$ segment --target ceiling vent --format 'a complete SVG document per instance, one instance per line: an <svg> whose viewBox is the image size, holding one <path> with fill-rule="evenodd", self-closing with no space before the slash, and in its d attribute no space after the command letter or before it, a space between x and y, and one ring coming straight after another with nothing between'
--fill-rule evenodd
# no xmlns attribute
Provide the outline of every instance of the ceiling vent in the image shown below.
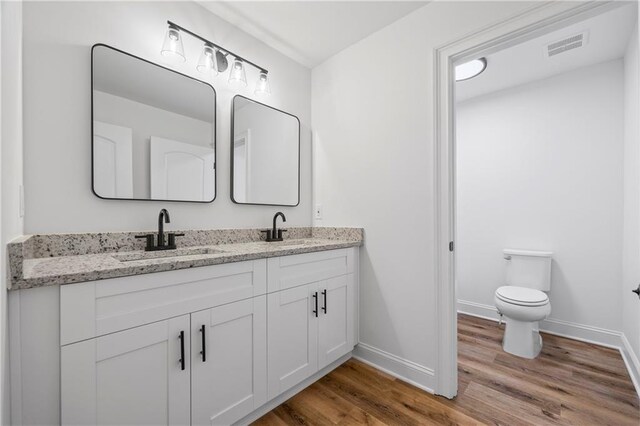
<svg viewBox="0 0 640 426"><path fill-rule="evenodd" d="M545 48L545 55L550 58L559 54L575 49L580 48L586 45L588 41L588 32L586 31L579 34L574 35L561 40L556 41L546 45Z"/></svg>

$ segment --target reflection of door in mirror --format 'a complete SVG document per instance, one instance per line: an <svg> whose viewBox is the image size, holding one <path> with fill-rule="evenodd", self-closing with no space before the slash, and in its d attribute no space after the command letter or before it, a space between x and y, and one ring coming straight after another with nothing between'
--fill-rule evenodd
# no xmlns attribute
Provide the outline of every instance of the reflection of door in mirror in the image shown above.
<svg viewBox="0 0 640 426"><path fill-rule="evenodd" d="M111 141L114 131L108 131L106 138L100 131L99 125L95 126L93 167L94 194L104 198L147 200L163 200L202 202L211 202L215 197L215 92L213 86L104 45L95 45L92 50L92 121L106 123L128 129L128 139L126 164L121 149ZM152 151L162 160L150 159ZM207 181L195 182L196 175ZM151 138L155 138L158 142L152 147ZM121 169L127 169L125 175L121 176ZM152 183L152 172L156 180Z"/></svg>
<svg viewBox="0 0 640 426"><path fill-rule="evenodd" d="M232 156L232 201L236 203L291 206L296 206L299 202L299 173L300 127L297 117L256 101L237 95L233 99L231 148Z"/></svg>
<svg viewBox="0 0 640 426"><path fill-rule="evenodd" d="M242 203L247 201L250 197L249 192L248 183L250 179L249 173L251 169L249 164L250 158L250 141L251 129L249 129L234 136L234 156L233 179L233 183L234 199L238 202Z"/></svg>
<svg viewBox="0 0 640 426"><path fill-rule="evenodd" d="M133 170L132 147L132 129L98 121L93 121L93 127L94 131L93 160L94 191L103 198L133 198Z"/></svg>
<svg viewBox="0 0 640 426"><path fill-rule="evenodd" d="M214 153L211 148L175 141L154 136L150 136L150 191L152 199L167 200L212 200L215 196L215 172Z"/></svg>

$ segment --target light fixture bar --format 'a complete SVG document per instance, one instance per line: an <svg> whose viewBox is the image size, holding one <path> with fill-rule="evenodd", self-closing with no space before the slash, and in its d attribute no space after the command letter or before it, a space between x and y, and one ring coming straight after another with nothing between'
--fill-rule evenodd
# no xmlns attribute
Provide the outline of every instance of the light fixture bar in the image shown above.
<svg viewBox="0 0 640 426"><path fill-rule="evenodd" d="M268 70L256 64L225 48L183 27L176 24L171 21L167 21L167 24L171 27L177 29L190 35L200 40L213 46L225 54L229 54L245 63L246 63L267 74Z"/></svg>

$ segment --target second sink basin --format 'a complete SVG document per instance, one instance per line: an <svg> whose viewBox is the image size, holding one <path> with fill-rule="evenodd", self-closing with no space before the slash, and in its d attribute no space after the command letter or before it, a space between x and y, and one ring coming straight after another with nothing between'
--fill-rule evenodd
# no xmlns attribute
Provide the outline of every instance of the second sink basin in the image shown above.
<svg viewBox="0 0 640 426"><path fill-rule="evenodd" d="M195 255L214 254L225 253L221 250L212 248L201 247L199 248L185 248L170 250L164 250L144 252L123 253L111 255L112 257L121 262L137 261L142 260L147 260Z"/></svg>
<svg viewBox="0 0 640 426"><path fill-rule="evenodd" d="M267 244L272 247L275 248L287 248L291 247L302 246L310 244L314 241L311 240L303 239L290 239L292 240L287 240L275 242L268 242Z"/></svg>

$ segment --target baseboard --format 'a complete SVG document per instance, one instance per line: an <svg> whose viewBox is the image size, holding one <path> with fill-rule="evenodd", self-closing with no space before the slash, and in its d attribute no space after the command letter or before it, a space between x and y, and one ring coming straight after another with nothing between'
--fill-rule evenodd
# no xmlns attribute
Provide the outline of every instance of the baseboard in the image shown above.
<svg viewBox="0 0 640 426"><path fill-rule="evenodd" d="M546 333L607 347L619 350L622 356L637 393L640 395L640 362L637 354L635 354L624 334L620 332L586 325L554 319L548 319L540 322L540 330ZM481 304L462 300L457 300L458 313L460 313L495 321L499 321L499 314L494 306Z"/></svg>
<svg viewBox="0 0 640 426"><path fill-rule="evenodd" d="M344 363L352 357L352 353L350 352L314 374L293 387L272 399L237 422L233 425L248 425L252 423L306 388Z"/></svg>
<svg viewBox="0 0 640 426"><path fill-rule="evenodd" d="M499 321L499 315L496 308L493 306L478 303L469 301L459 300L457 302L457 312L494 321Z"/></svg>
<svg viewBox="0 0 640 426"><path fill-rule="evenodd" d="M622 356L627 368L637 393L640 397L640 361L638 358L638 354L635 353L630 344L630 343L624 334L622 334L622 341L623 345L620 349Z"/></svg>
<svg viewBox="0 0 640 426"><path fill-rule="evenodd" d="M356 346L353 357L375 368L411 384L425 391L433 394L435 386L435 375L434 370L411 361L402 358L395 355L361 342Z"/></svg>
<svg viewBox="0 0 640 426"><path fill-rule="evenodd" d="M618 349L622 348L622 334L621 332L580 324L554 319L546 319L540 323L540 330L547 333L595 344L611 348Z"/></svg>
<svg viewBox="0 0 640 426"><path fill-rule="evenodd" d="M622 347L621 332L550 318L540 322L540 330L547 333L608 347L618 349ZM481 304L462 300L458 300L458 312L465 314L495 321L500 319L495 306Z"/></svg>

